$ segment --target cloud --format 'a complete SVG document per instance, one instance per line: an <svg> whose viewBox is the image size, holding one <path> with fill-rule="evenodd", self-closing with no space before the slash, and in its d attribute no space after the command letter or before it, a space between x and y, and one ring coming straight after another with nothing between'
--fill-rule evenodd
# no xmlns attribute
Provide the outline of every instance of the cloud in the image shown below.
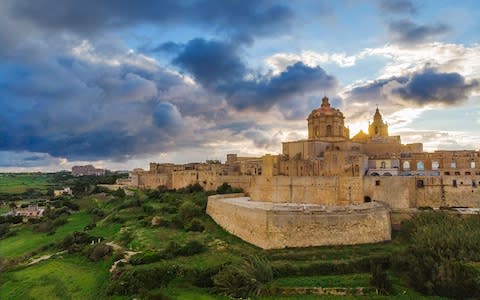
<svg viewBox="0 0 480 300"><path fill-rule="evenodd" d="M137 0L134 6L129 0L98 0L68 1L42 0L32 2L25 0L6 1L5 9L9 11L11 17L19 20L50 31L65 31L74 32L84 36L90 36L95 33L118 28L146 24L174 26L180 24L198 25L206 29L212 29L217 32L255 36L280 33L290 26L293 16L293 12L289 7L276 2L267 0L245 1L200 0L184 1L165 0L161 1L151 0Z"/></svg>
<svg viewBox="0 0 480 300"><path fill-rule="evenodd" d="M294 98L319 91L332 91L337 85L337 81L334 76L327 74L325 70L318 66L311 67L299 62L288 66L282 72L275 74L260 74L248 69L238 54L241 46L224 41L206 40L197 38L188 42L183 50L171 62L190 74L206 88L224 97L227 103L236 110L244 110L251 109L263 111L269 110L273 106Z"/></svg>
<svg viewBox="0 0 480 300"><path fill-rule="evenodd" d="M395 21L388 24L389 30L393 37L393 41L402 45L406 45L408 46L416 44L428 42L436 37L441 36L445 34L450 31L450 27L445 24L424 25L420 25L413 22L407 19L402 19L404 20Z"/></svg>
<svg viewBox="0 0 480 300"><path fill-rule="evenodd" d="M451 105L455 104L468 98L468 97L474 89L478 88L479 82L474 80L469 83L466 82L464 77L458 73L441 73L434 69L427 68L423 72L415 73L406 84L393 90L393 93L398 95L405 100L412 101L419 105L423 105L433 103L437 103Z"/></svg>
<svg viewBox="0 0 480 300"><path fill-rule="evenodd" d="M168 102L160 102L156 107L153 113L153 121L154 125L171 133L176 132L182 127L182 116L178 110L175 106Z"/></svg>
<svg viewBox="0 0 480 300"><path fill-rule="evenodd" d="M246 68L237 53L238 48L227 42L217 41L213 40L209 41L198 38L188 42L185 47L174 59L172 63L177 66L193 75L195 79L207 87L242 78L245 74Z"/></svg>
<svg viewBox="0 0 480 300"><path fill-rule="evenodd" d="M412 14L416 13L416 8L412 1L408 0L380 0L379 3L380 7L384 12L398 14L404 14L402 13Z"/></svg>
<svg viewBox="0 0 480 300"><path fill-rule="evenodd" d="M273 105L281 103L293 98L311 93L322 91L332 91L337 85L337 81L335 77L326 73L321 67L311 67L299 62L287 67L287 69L278 75L270 77L262 77L256 80L244 80L236 81L220 86L218 90L224 93L228 103L238 110L253 109L263 111L270 109Z"/></svg>
<svg viewBox="0 0 480 300"><path fill-rule="evenodd" d="M363 84L354 87L345 93L345 101L348 103L375 103L387 107L387 111L392 111L412 106L421 107L432 104L435 105L455 105L467 99L479 86L479 82L476 80L467 81L461 74L454 72L441 72L436 69L427 66L422 70L406 74L399 77L392 77L385 79L379 79Z"/></svg>

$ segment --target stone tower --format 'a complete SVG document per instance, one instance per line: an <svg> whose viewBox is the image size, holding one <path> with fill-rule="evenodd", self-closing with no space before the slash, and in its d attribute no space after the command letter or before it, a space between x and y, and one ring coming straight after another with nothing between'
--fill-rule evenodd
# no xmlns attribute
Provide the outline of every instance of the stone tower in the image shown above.
<svg viewBox="0 0 480 300"><path fill-rule="evenodd" d="M378 106L374 115L373 121L370 125L369 123L368 133L370 137L387 137L388 135L388 126L386 122L384 122L382 116L379 111Z"/></svg>
<svg viewBox="0 0 480 300"><path fill-rule="evenodd" d="M308 139L311 140L338 141L349 139L349 129L344 126L344 117L341 111L330 106L329 100L327 96L323 97L321 106L311 112L307 119L308 123Z"/></svg>

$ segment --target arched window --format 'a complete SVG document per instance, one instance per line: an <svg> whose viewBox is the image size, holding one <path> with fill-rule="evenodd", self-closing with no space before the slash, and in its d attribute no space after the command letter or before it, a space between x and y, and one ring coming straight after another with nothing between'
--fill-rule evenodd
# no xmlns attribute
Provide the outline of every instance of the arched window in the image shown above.
<svg viewBox="0 0 480 300"><path fill-rule="evenodd" d="M386 164L384 160L383 162L382 160L380 168L383 169L387 168L386 167Z"/></svg>
<svg viewBox="0 0 480 300"><path fill-rule="evenodd" d="M408 161L404 161L403 165L403 169L405 170L409 170L410 168L410 163Z"/></svg>
<svg viewBox="0 0 480 300"><path fill-rule="evenodd" d="M326 130L326 134L327 136L331 136L333 135L332 132L332 127L331 125L327 125Z"/></svg>
<svg viewBox="0 0 480 300"><path fill-rule="evenodd" d="M471 167L472 169L476 167L475 161L471 161L470 165L470 169Z"/></svg>
<svg viewBox="0 0 480 300"><path fill-rule="evenodd" d="M432 161L432 170L438 170L439 168L439 162L437 161Z"/></svg>
<svg viewBox="0 0 480 300"><path fill-rule="evenodd" d="M418 161L417 164L417 170L419 171L423 171L424 169L424 165L423 161Z"/></svg>
<svg viewBox="0 0 480 300"><path fill-rule="evenodd" d="M451 168L456 168L456 162L454 161L452 161L450 165Z"/></svg>

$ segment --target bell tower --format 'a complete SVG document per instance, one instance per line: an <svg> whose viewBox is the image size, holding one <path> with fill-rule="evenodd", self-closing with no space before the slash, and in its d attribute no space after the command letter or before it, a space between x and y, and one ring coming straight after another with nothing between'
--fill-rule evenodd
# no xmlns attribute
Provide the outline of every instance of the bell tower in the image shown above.
<svg viewBox="0 0 480 300"><path fill-rule="evenodd" d="M369 123L368 133L370 137L387 137L388 135L388 125L385 121L384 123L382 116L379 111L378 106L374 115L373 121L370 125Z"/></svg>

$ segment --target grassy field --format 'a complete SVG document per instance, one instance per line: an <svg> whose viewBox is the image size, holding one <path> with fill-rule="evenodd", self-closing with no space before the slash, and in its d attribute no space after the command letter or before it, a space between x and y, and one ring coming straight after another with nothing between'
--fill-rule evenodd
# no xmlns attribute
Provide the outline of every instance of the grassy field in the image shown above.
<svg viewBox="0 0 480 300"><path fill-rule="evenodd" d="M60 240L75 231L83 231L84 227L90 223L92 219L91 215L83 211L84 212L75 213L69 216L67 223L57 228L54 235L48 235L45 233L41 233L33 232L30 227L23 227L19 229L17 235L2 240L0 244L0 256L7 258L13 258L24 255L41 247ZM91 232L92 235L108 238L112 238L120 228L120 224L111 224L109 225L96 227Z"/></svg>
<svg viewBox="0 0 480 300"><path fill-rule="evenodd" d="M65 257L59 257L42 262L30 267L6 273L1 275L0 298L5 299L99 299L105 298L104 291L108 280L111 261L103 261L94 263L81 256L66 255Z"/></svg>
<svg viewBox="0 0 480 300"><path fill-rule="evenodd" d="M44 192L46 191L49 185L48 179L48 175L36 174L10 174L4 173L0 175L0 192L7 193L20 193L24 192L28 189L35 189Z"/></svg>

